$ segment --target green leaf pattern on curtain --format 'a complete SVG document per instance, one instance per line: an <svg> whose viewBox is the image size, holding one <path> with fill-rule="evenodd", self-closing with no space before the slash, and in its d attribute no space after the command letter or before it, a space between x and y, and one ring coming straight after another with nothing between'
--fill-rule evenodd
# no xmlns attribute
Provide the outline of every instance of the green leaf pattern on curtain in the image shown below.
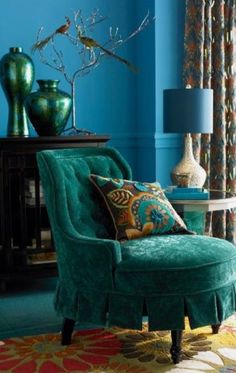
<svg viewBox="0 0 236 373"><path fill-rule="evenodd" d="M185 38L184 43L185 50L184 67L184 84L192 87L209 88L214 89L214 133L210 135L194 135L194 153L196 157L207 172L206 187L219 190L230 190L236 193L236 0L186 0ZM236 214L232 211L214 212L208 222L208 228L214 236L225 238L233 242L236 242Z"/></svg>

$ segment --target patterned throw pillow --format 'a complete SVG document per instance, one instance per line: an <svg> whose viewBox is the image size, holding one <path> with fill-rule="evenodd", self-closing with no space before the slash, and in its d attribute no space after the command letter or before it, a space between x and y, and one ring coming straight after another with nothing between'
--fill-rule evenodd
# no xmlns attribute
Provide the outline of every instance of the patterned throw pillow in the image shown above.
<svg viewBox="0 0 236 373"><path fill-rule="evenodd" d="M111 214L116 231L116 240L140 238L144 236L168 233L187 232L186 226L181 218L173 208L161 189L160 185L156 184L144 183L120 179L107 178L91 174L90 179L102 195Z"/></svg>

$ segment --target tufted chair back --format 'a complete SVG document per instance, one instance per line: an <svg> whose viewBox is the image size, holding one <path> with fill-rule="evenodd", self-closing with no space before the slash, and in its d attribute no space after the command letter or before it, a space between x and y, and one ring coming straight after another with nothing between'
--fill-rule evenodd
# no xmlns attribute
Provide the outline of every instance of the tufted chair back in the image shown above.
<svg viewBox="0 0 236 373"><path fill-rule="evenodd" d="M107 209L101 210L102 198L94 194L94 188L89 178L91 173L114 178L131 178L131 171L125 160L113 148L82 148L44 151L43 157L37 156L38 163L42 164L40 176L45 186L44 191L52 228L55 232L57 226L64 227L65 232L73 230L82 235L95 238L109 238L112 229L110 221L107 215Z"/></svg>

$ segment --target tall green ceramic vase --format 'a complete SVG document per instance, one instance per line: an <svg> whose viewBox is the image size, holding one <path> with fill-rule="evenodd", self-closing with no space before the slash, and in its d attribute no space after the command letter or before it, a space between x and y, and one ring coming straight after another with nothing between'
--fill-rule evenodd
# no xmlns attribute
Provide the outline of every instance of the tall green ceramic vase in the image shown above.
<svg viewBox="0 0 236 373"><path fill-rule="evenodd" d="M10 136L17 136L28 137L29 135L28 121L24 103L25 98L31 91L34 79L34 65L32 59L28 55L24 53L21 47L10 48L9 53L3 56L0 62L0 81L8 102L9 110L8 118L7 135Z"/></svg>
<svg viewBox="0 0 236 373"><path fill-rule="evenodd" d="M69 94L58 89L59 80L36 80L39 85L38 90L29 94L25 101L26 109L30 120L36 131L39 136L53 136L60 135L64 129L66 125L71 112L72 104L72 100Z"/></svg>

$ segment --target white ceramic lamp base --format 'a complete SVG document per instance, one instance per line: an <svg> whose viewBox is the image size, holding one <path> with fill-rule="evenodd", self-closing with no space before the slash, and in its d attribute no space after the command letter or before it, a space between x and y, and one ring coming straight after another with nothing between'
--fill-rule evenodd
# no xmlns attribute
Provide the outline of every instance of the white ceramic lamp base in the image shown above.
<svg viewBox="0 0 236 373"><path fill-rule="evenodd" d="M186 134L185 137L183 158L181 160L173 170L172 169L171 176L172 180L175 185L179 185L179 175L186 174L190 174L188 185L189 186L203 187L204 184L206 179L206 172L199 164L194 158L193 154L192 145L192 139L190 134Z"/></svg>

